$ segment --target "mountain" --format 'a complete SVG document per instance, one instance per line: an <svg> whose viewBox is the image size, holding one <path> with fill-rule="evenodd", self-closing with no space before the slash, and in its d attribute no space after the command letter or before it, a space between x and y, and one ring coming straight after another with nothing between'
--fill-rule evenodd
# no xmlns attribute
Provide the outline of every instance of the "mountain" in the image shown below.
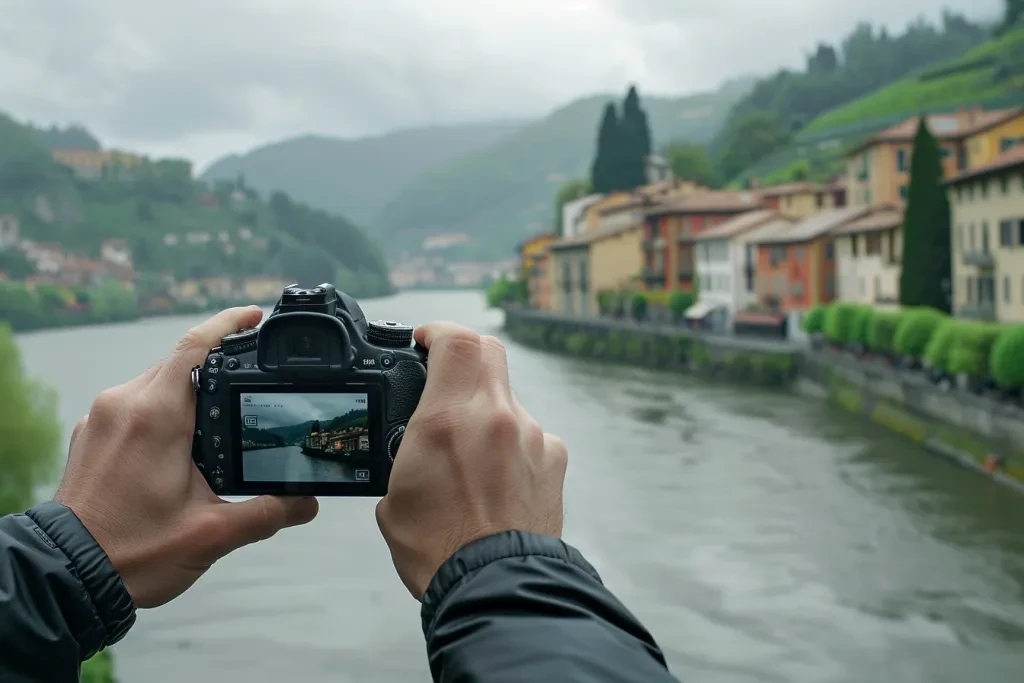
<svg viewBox="0 0 1024 683"><path fill-rule="evenodd" d="M493 122L485 123L427 127L398 131L375 137L347 139L310 135L268 144L242 155L230 155L214 162L200 176L207 180L234 180L242 173L247 185L265 193L282 190L299 200L325 210L345 215L361 226L369 223L406 182L425 170L490 144L520 127L522 122Z"/></svg>
<svg viewBox="0 0 1024 683"><path fill-rule="evenodd" d="M463 155L420 174L398 193L371 226L371 233L382 243L396 244L405 251L416 252L425 236L441 233L465 233L472 239L466 244L449 250L452 258L484 258L507 257L524 237L551 227L555 191L564 181L588 175L602 112L608 102L621 100L621 96L601 95L579 99L481 149ZM708 142L733 103L746 93L752 81L741 78L716 91L683 97L642 97L657 148L674 140Z"/></svg>

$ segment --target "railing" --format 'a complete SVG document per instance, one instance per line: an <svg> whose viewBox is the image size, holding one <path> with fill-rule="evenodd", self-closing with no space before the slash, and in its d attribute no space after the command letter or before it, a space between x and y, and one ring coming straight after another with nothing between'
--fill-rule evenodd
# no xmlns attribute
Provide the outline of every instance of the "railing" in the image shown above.
<svg viewBox="0 0 1024 683"><path fill-rule="evenodd" d="M985 321L996 321L996 308L994 300L986 302L973 302L960 308L958 314L960 317Z"/></svg>
<svg viewBox="0 0 1024 683"><path fill-rule="evenodd" d="M986 251L971 251L964 254L963 259L964 264L970 266L975 266L980 268L989 269L993 268L995 265L994 255L990 252Z"/></svg>

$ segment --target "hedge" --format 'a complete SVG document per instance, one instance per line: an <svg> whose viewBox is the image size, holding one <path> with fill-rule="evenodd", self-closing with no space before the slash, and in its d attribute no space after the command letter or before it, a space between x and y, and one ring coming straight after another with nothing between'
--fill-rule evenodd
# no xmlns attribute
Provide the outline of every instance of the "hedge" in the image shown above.
<svg viewBox="0 0 1024 683"><path fill-rule="evenodd" d="M946 316L937 310L929 308L917 308L906 311L896 330L894 341L894 350L905 357L920 358L923 354L933 333Z"/></svg>
<svg viewBox="0 0 1024 683"><path fill-rule="evenodd" d="M958 329L964 322L950 318L942 321L931 337L925 349L924 359L928 366L947 372L951 372L949 358Z"/></svg>
<svg viewBox="0 0 1024 683"><path fill-rule="evenodd" d="M962 323L953 327L953 341L949 351L948 372L955 374L965 374L972 378L985 379L990 376L989 362L993 347L1002 330L1001 326L997 324L981 323Z"/></svg>
<svg viewBox="0 0 1024 683"><path fill-rule="evenodd" d="M867 338L867 346L878 352L894 352L894 341L897 328L904 317L901 312L878 311L871 317Z"/></svg>
<svg viewBox="0 0 1024 683"><path fill-rule="evenodd" d="M991 375L1000 386L1007 389L1015 389L1024 387L1024 325L1004 328L992 348L990 358Z"/></svg>
<svg viewBox="0 0 1024 683"><path fill-rule="evenodd" d="M868 346L869 334L871 323L875 313L873 308L865 305L857 308L854 313L851 325L852 325L851 333L853 342L864 346Z"/></svg>
<svg viewBox="0 0 1024 683"><path fill-rule="evenodd" d="M824 332L827 339L832 342L842 344L847 344L856 342L855 336L857 319L860 305L842 302L836 302L827 309L824 319Z"/></svg>
<svg viewBox="0 0 1024 683"><path fill-rule="evenodd" d="M643 320L647 318L648 299L644 292L638 292L631 295L629 303L629 309L634 320Z"/></svg>
<svg viewBox="0 0 1024 683"><path fill-rule="evenodd" d="M819 305L812 308L804 317L802 321L802 326L805 332L809 334L815 334L823 332L827 307Z"/></svg>
<svg viewBox="0 0 1024 683"><path fill-rule="evenodd" d="M668 306L670 313L675 320L680 320L684 317L685 313L695 302L693 294L678 290L671 293L668 299Z"/></svg>

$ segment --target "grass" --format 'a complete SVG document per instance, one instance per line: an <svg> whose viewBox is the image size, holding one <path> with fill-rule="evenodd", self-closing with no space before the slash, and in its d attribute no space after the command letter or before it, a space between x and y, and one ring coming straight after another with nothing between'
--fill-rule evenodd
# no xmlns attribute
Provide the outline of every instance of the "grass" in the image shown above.
<svg viewBox="0 0 1024 683"><path fill-rule="evenodd" d="M960 58L940 65L941 70L954 70L958 67L969 68L971 64L978 63L977 68L934 78L929 76L940 69L934 67L899 81L857 100L831 110L819 116L800 132L799 138L824 136L830 129L838 129L876 119L913 116L923 110L940 110L1002 98L1007 102L1001 106L1011 106L1014 101L1024 105L1024 74L1020 67L1024 45L1024 28L1018 28L997 39L989 41L970 51ZM1017 66L1016 74L998 83L994 78L995 65L1003 60L1010 60ZM879 128L889 124L880 122Z"/></svg>

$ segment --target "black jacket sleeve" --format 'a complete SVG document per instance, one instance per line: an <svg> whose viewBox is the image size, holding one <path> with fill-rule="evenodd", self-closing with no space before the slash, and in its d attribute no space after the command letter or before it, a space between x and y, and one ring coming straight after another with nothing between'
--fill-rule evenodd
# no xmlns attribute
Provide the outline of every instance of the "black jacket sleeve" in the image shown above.
<svg viewBox="0 0 1024 683"><path fill-rule="evenodd" d="M596 571L577 550L555 538L522 532L506 532L482 539L461 549L438 570L424 597L421 614L432 678L437 683L520 683L527 681L653 683L673 681L661 651L645 628L603 585Z"/></svg>
<svg viewBox="0 0 1024 683"><path fill-rule="evenodd" d="M99 545L70 509L56 502L46 502L23 513L0 518L0 681L7 683L69 683L78 682L81 662L122 638L135 621L135 607L119 576Z"/></svg>

